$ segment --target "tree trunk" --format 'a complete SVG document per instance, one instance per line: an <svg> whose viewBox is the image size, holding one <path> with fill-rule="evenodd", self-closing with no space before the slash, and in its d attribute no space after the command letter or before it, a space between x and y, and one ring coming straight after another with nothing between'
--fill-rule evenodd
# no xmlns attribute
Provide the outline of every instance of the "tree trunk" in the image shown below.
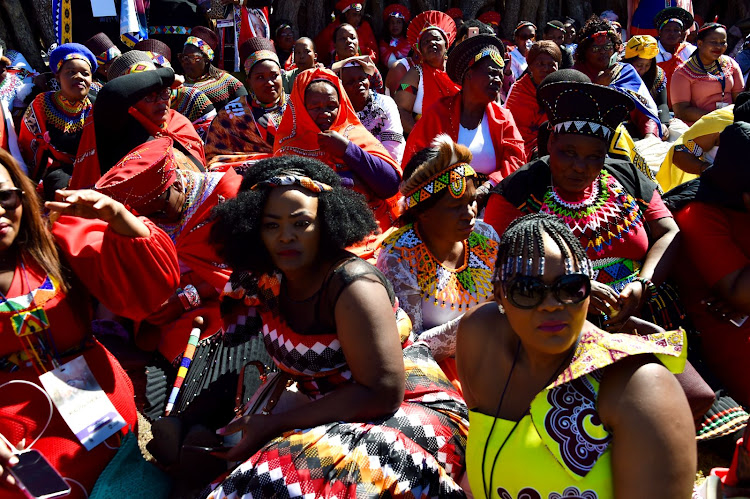
<svg viewBox="0 0 750 499"><path fill-rule="evenodd" d="M42 40L46 48L56 42L53 23L51 14L52 10L51 0L31 0L36 26L38 26Z"/></svg>
<svg viewBox="0 0 750 499"><path fill-rule="evenodd" d="M502 33L509 39L513 39L513 34L521 16L521 0L505 0L505 7L501 22Z"/></svg>
<svg viewBox="0 0 750 499"><path fill-rule="evenodd" d="M465 19L471 19L475 18L478 11L488 6L494 6L492 0L461 0L460 7L463 12Z"/></svg>
<svg viewBox="0 0 750 499"><path fill-rule="evenodd" d="M592 9L590 0L568 0L567 5L567 15L579 21L583 25L586 21L592 14Z"/></svg>
<svg viewBox="0 0 750 499"><path fill-rule="evenodd" d="M0 0L0 5L5 11L8 16L11 27L19 50L34 68L45 68L44 64L40 54L41 50L41 46L37 38L34 37L33 32L29 23L24 14L24 12L19 0Z"/></svg>

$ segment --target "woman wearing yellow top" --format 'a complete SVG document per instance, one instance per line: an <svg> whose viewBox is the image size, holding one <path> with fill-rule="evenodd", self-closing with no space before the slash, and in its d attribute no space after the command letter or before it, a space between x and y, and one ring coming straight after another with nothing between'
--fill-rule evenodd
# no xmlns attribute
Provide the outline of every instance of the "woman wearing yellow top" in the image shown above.
<svg viewBox="0 0 750 499"><path fill-rule="evenodd" d="M513 499L586 498L684 499L690 496L697 464L693 422L686 398L665 364L677 372L683 367L686 351L681 331L666 332L647 323L655 334L644 336L603 332L585 320L589 304L591 264L578 240L562 222L546 214L532 214L514 221L502 237L496 262L495 303L482 304L466 314L459 325L457 348L458 369L470 415L466 471L474 497ZM634 331L633 319L623 325L623 333Z"/></svg>

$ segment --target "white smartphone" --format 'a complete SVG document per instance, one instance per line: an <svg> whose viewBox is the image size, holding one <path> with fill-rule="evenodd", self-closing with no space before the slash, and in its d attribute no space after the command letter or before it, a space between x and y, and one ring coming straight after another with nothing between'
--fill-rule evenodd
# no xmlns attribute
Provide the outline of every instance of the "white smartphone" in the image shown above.
<svg viewBox="0 0 750 499"><path fill-rule="evenodd" d="M14 476L19 487L28 499L49 499L68 495L71 491L70 487L39 451L32 449L15 455L20 460L17 464L9 468L10 473Z"/></svg>

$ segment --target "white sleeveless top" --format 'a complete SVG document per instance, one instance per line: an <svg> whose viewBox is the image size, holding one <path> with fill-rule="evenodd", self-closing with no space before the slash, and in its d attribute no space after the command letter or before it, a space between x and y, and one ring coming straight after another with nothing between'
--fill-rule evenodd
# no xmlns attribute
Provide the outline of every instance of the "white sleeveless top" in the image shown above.
<svg viewBox="0 0 750 499"><path fill-rule="evenodd" d="M485 112L479 126L472 130L467 129L460 124L457 143L464 145L471 151L473 158L471 164L475 171L488 175L497 171L496 155L489 128L489 121Z"/></svg>

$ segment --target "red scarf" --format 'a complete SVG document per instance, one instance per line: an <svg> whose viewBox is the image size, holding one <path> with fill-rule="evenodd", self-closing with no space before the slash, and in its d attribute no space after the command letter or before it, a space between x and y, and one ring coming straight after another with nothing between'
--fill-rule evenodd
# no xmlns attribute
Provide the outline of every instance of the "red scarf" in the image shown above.
<svg viewBox="0 0 750 499"><path fill-rule="evenodd" d="M422 103L422 111L423 115L429 109L432 104L445 97L451 97L457 95L460 91L461 87L452 81L445 71L441 69L437 69L427 64L422 64L422 74L424 90L424 95Z"/></svg>

